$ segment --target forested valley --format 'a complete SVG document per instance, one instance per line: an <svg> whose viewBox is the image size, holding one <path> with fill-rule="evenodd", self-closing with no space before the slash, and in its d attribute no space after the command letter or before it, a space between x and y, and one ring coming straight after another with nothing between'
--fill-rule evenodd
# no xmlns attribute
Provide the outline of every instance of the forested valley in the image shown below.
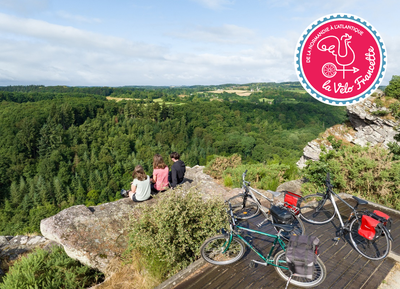
<svg viewBox="0 0 400 289"><path fill-rule="evenodd" d="M328 127L346 120L345 108L324 105L303 92L299 83L259 83L241 86L234 89L250 91L249 96L223 91L235 85L180 87L112 87L16 86L0 87L0 235L13 235L39 231L40 220L54 214L67 207L80 204L91 206L118 199L120 190L129 186L133 169L137 164L142 164L148 174L152 174L152 159L154 154L160 153L170 166L169 153L176 151L181 154L181 158L188 166L205 165L216 156L240 155L244 164L286 164L295 169L295 163L299 158L305 145Z"/></svg>

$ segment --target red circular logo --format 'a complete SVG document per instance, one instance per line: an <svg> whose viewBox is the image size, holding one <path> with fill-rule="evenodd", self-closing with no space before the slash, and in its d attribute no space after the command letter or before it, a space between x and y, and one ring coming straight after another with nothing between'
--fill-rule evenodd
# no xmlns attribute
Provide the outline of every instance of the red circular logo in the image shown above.
<svg viewBox="0 0 400 289"><path fill-rule="evenodd" d="M308 27L300 39L295 54L295 63L299 78L303 86L312 96L321 101L333 105L347 105L356 103L371 95L382 81L386 67L386 51L382 40L378 33L370 24L358 17L346 14L333 14L321 18Z"/></svg>

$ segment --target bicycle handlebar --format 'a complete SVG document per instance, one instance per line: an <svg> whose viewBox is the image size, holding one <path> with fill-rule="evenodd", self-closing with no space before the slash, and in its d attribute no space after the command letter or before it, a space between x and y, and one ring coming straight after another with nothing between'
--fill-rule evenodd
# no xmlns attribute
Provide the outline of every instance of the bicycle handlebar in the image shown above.
<svg viewBox="0 0 400 289"><path fill-rule="evenodd" d="M329 189L333 189L333 187L330 181L330 174L328 171L326 179L326 187Z"/></svg>
<svg viewBox="0 0 400 289"><path fill-rule="evenodd" d="M246 171L242 174L242 178L243 182L245 181L245 177L247 173L248 170L246 168Z"/></svg>

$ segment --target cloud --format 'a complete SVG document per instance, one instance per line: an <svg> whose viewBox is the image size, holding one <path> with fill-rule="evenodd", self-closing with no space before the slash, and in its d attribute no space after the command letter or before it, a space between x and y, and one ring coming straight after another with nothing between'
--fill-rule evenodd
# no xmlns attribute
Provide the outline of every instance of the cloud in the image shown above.
<svg viewBox="0 0 400 289"><path fill-rule="evenodd" d="M214 10L224 9L228 6L233 4L233 1L225 0L191 0L198 3L207 8Z"/></svg>
<svg viewBox="0 0 400 289"><path fill-rule="evenodd" d="M29 84L60 85L91 85L104 86L141 85L174 85L217 84L231 82L243 83L267 81L279 81L296 80L293 65L293 56L294 44L285 39L268 38L261 44L250 49L244 49L228 53L199 53L195 51L188 53L179 53L172 51L160 53L158 57L148 58L127 57L116 50L98 50L84 49L80 47L66 46L50 43L34 42L26 40L3 39L0 48L0 85Z"/></svg>
<svg viewBox="0 0 400 289"><path fill-rule="evenodd" d="M223 26L215 27L211 27L199 26L193 29L187 30L185 32L177 33L169 33L170 36L192 40L202 42L226 43L227 44L245 44L250 41L254 41L254 38L256 38L256 34L253 30L246 28L228 24L224 24Z"/></svg>
<svg viewBox="0 0 400 289"><path fill-rule="evenodd" d="M0 8L6 9L20 13L25 14L23 15L31 14L38 11L42 11L46 9L49 5L49 0L0 0Z"/></svg>
<svg viewBox="0 0 400 289"><path fill-rule="evenodd" d="M39 20L21 18L0 13L0 32L5 32L12 35L28 37L35 41L43 41L67 47L84 48L90 50L106 50L111 51L132 57L158 57L163 52L164 48L158 46L146 44L139 42L128 41L122 38L104 35L91 32L79 29L69 26L58 25Z"/></svg>
<svg viewBox="0 0 400 289"><path fill-rule="evenodd" d="M101 23L101 20L98 18L89 18L84 16L78 15L73 15L68 13L64 11L58 11L56 14L57 16L67 20L71 20L71 21L83 23L90 23L88 24L95 23Z"/></svg>

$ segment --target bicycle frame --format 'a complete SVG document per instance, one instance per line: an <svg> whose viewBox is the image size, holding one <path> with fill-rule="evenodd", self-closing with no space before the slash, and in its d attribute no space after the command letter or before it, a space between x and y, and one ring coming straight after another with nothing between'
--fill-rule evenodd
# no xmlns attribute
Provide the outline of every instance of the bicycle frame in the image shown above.
<svg viewBox="0 0 400 289"><path fill-rule="evenodd" d="M281 240L278 232L278 235L274 235L255 230L235 225L236 228L242 230L262 235L275 239L267 257L266 257L262 254L244 238L238 233L232 230L230 232L229 244L228 245L224 251L226 252L229 248L231 242L234 236L240 239L241 240L253 251L263 260L266 262L264 263L255 261L256 263L267 266L267 265L271 265L277 267L279 267L286 270L290 270L286 267L280 266L275 265L273 262L272 254L277 244L282 248L282 250L286 251L285 247L285 243Z"/></svg>
<svg viewBox="0 0 400 289"><path fill-rule="evenodd" d="M263 260L265 261L265 263L254 261L261 265L272 265L275 267L279 267L286 270L290 270L286 267L274 265L273 261L272 254L277 244L282 248L282 250L286 251L285 243L281 240L280 235L282 229L279 230L277 235L273 235L268 233L247 228L237 225L235 219L233 215L232 210L230 203L229 204L229 213L227 209L229 217L230 228L229 237L229 242L227 246L224 251L224 254L229 248L231 243L234 236L240 239ZM246 240L242 237L238 231L238 229L245 231L254 233L266 236L275 239L267 257L263 255L253 246Z"/></svg>
<svg viewBox="0 0 400 289"><path fill-rule="evenodd" d="M359 203L354 207L352 206L348 203L336 193L328 186L326 191L324 195L324 202L321 202L320 208L321 207L323 207L327 198L330 198L336 214L339 220L341 226L340 231L340 235L344 234L343 233L343 230L349 231L349 227L348 226L353 218L355 218L359 221L359 214L360 214L357 210ZM342 202L349 207L352 211L349 216L346 222L347 223L344 223L339 210L336 203L334 196L335 196ZM386 228L387 227L383 227L383 228L386 232L389 238L389 239L393 241L393 238L391 234ZM365 211L361 213L361 214L365 213Z"/></svg>
<svg viewBox="0 0 400 289"><path fill-rule="evenodd" d="M274 200L269 198L260 192L250 186L250 182L244 180L244 173L243 178L243 183L242 187L244 190L245 197L244 196L243 202L245 202L245 198L248 198L246 197L251 196L254 201L255 201L259 208L267 219L269 218L269 209L261 205L260 201L255 197L254 193L256 193L261 197L268 201L271 204L273 204ZM272 191L268 191L271 192L272 194L274 193L276 193Z"/></svg>
<svg viewBox="0 0 400 289"><path fill-rule="evenodd" d="M344 200L337 194L332 190L329 188L327 188L327 192L324 194L330 198L335 211L335 213L337 216L341 225L341 228L344 229L348 230L347 225L352 218L353 216L358 219L357 212L356 210L358 205L357 203L356 207L354 207L349 204ZM335 196L342 202L350 208L352 209L352 211L345 225L344 223L339 210L336 203L334 196ZM325 204L325 200L323 203Z"/></svg>

